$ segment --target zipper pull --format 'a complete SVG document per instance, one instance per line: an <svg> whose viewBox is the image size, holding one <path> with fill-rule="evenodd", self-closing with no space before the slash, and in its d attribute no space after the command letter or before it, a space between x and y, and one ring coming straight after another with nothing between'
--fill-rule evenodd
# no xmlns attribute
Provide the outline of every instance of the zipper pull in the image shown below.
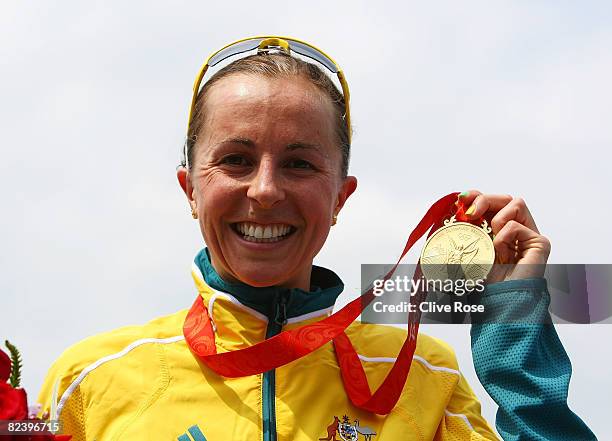
<svg viewBox="0 0 612 441"><path fill-rule="evenodd" d="M287 324L287 314L288 292L284 291L280 293L276 306L276 309L274 321L277 325L283 326Z"/></svg>

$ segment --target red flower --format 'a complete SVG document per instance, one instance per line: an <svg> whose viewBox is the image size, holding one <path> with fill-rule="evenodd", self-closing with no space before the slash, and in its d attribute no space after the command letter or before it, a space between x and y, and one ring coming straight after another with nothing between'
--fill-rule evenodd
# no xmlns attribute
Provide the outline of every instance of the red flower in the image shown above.
<svg viewBox="0 0 612 441"><path fill-rule="evenodd" d="M11 361L9 357L5 352L0 349L0 383L6 383L10 377L11 371Z"/></svg>
<svg viewBox="0 0 612 441"><path fill-rule="evenodd" d="M14 389L9 384L2 382L4 383L0 383L0 420L22 420L27 419L28 415L27 400L25 389Z"/></svg>
<svg viewBox="0 0 612 441"><path fill-rule="evenodd" d="M25 390L21 388L13 388L7 382L11 374L11 359L4 351L0 350L0 420L28 420L28 413L27 398ZM15 440L24 441L70 441L72 437L69 435L54 435L50 433L44 433L37 435L16 436L10 435L0 435L0 441L11 441ZM37 418L30 421L40 421Z"/></svg>

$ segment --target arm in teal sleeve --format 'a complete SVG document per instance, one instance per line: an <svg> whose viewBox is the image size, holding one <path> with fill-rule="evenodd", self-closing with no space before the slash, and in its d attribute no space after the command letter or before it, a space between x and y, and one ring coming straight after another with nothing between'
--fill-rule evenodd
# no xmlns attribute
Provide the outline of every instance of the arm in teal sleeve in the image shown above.
<svg viewBox="0 0 612 441"><path fill-rule="evenodd" d="M581 419L568 408L567 401L568 387L571 374L571 363L550 320L548 309L550 300L545 279L525 279L501 282L489 285L481 299L488 319L481 323L472 325L471 334L472 353L476 372L483 386L498 405L496 428L505 441L531 440L580 441L596 440L595 436Z"/></svg>

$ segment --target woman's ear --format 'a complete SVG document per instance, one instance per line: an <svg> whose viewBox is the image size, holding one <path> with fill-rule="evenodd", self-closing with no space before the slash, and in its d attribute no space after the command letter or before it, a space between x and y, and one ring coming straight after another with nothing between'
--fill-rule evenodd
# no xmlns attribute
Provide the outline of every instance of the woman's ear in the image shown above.
<svg viewBox="0 0 612 441"><path fill-rule="evenodd" d="M194 191L188 170L183 166L179 166L177 169L177 179L187 198L193 213L197 209L193 193Z"/></svg>
<svg viewBox="0 0 612 441"><path fill-rule="evenodd" d="M340 211L343 207L346 201L350 196L356 190L357 186L357 178L354 176L348 176L344 178L344 179L338 193L336 206L333 214L337 216Z"/></svg>

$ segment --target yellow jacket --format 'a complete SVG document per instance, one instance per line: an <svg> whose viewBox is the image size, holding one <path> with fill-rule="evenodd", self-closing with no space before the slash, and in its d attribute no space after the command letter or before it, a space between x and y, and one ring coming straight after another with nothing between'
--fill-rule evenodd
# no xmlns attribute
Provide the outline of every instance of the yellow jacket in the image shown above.
<svg viewBox="0 0 612 441"><path fill-rule="evenodd" d="M234 379L223 378L210 370L191 353L182 332L186 309L139 326L130 326L88 338L66 350L50 369L39 398L44 410L53 412L63 424L63 433L73 434L73 441L134 440L218 441L223 440L479 440L499 439L480 414L480 405L459 369L452 349L437 339L420 334L408 379L399 402L390 414L383 416L368 413L352 406L345 392L331 343L294 362L264 374ZM214 322L218 352L239 349L256 343L281 330L273 300L280 290L275 288L256 288L227 284L214 272L205 251L198 255L191 274ZM386 376L405 338L405 331L396 328L355 322L346 331L363 362L370 386L374 391ZM312 273L313 291L290 290L283 330L327 317L343 285L333 272L315 266Z"/></svg>

